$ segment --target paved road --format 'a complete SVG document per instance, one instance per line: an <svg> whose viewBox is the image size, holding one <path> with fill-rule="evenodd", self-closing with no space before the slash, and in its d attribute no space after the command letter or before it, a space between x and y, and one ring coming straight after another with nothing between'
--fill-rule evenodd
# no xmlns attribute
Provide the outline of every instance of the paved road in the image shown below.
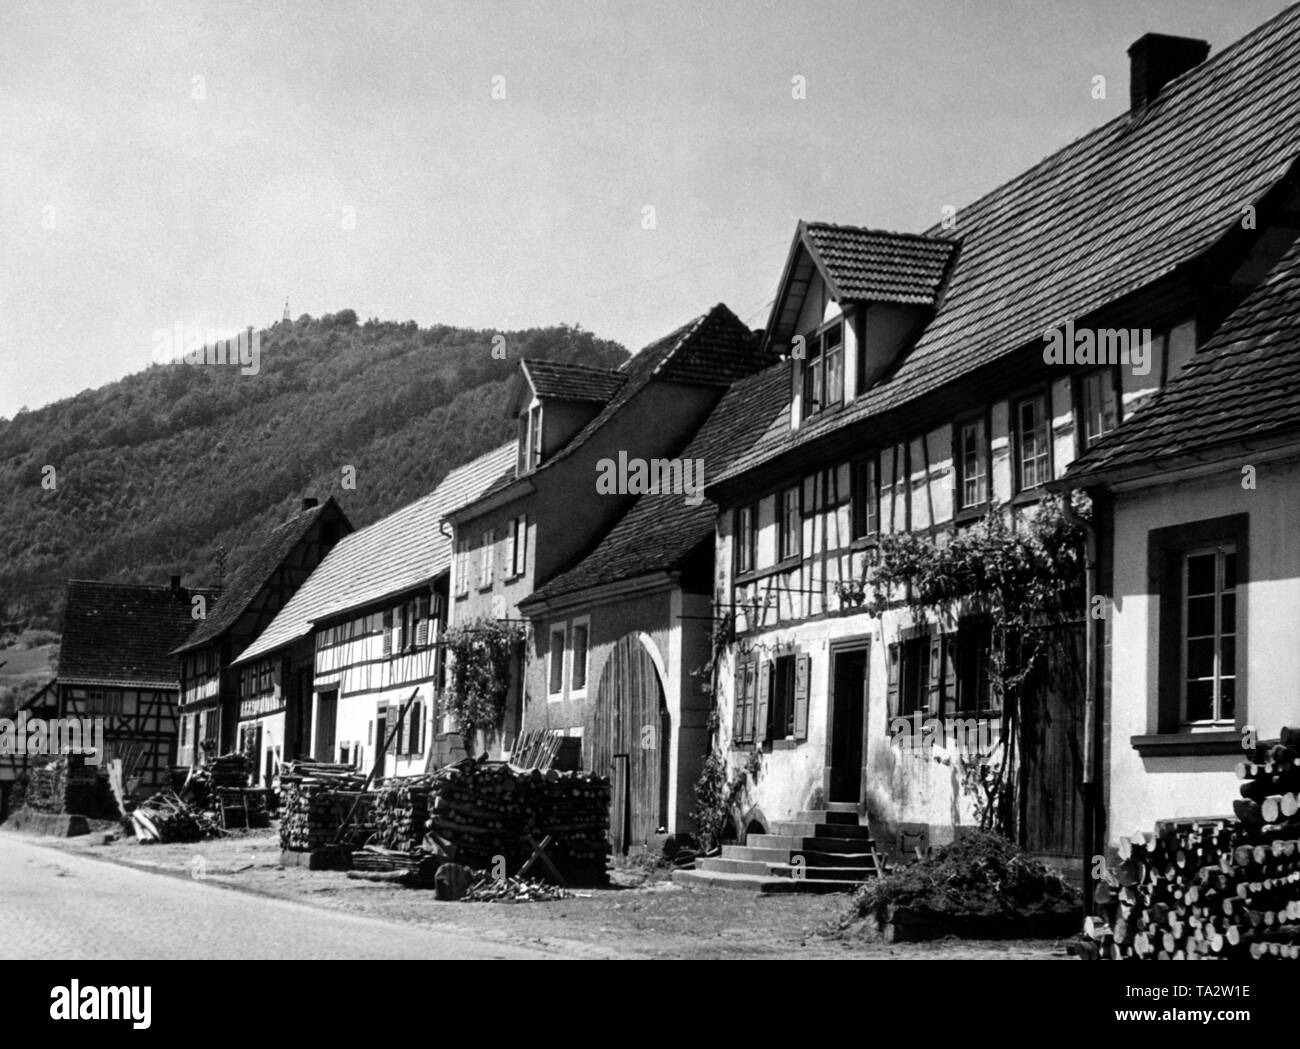
<svg viewBox="0 0 1300 1049"><path fill-rule="evenodd" d="M555 952L480 941L464 934L415 928L224 889L188 880L153 874L40 846L14 834L0 833L0 959L159 959L226 958L307 959L351 958L431 959L560 958Z"/></svg>

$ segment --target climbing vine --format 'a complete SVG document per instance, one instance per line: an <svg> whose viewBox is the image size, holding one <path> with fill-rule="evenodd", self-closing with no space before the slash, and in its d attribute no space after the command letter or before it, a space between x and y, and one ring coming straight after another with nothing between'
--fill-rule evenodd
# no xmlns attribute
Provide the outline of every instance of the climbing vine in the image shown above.
<svg viewBox="0 0 1300 1049"><path fill-rule="evenodd" d="M480 618L464 625L450 628L443 634L443 642L450 657L450 684L443 701L444 712L454 715L468 743L474 731L479 731L486 738L500 730L503 725L511 681L511 665L515 649L526 637L521 625Z"/></svg>
<svg viewBox="0 0 1300 1049"><path fill-rule="evenodd" d="M1068 516L1059 496L1045 499L1034 512L1015 522L999 509L942 542L909 533L885 536L864 578L840 585L841 598L878 616L889 608L906 607L917 621L932 619L950 623L963 614L987 615L991 631L989 662L990 690L1001 710L1001 758L995 763L981 758L961 768L965 787L979 789L978 811L982 828L1013 836L1021 820L1023 784L1010 778L1013 767L1022 779L1028 772L1024 762L1015 760L1034 740L1026 737L1041 724L1040 712L1026 708L1027 685L1034 674L1070 675L1067 688L1082 680L1075 634L1067 628L1081 619L1084 601L1084 549L1082 529ZM1075 493L1072 509L1076 517L1088 517L1091 509L1083 493Z"/></svg>

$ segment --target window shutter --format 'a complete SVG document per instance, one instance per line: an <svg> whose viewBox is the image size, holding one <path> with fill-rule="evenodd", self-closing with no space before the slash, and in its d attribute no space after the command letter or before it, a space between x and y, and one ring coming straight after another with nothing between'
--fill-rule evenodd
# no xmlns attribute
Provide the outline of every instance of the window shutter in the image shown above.
<svg viewBox="0 0 1300 1049"><path fill-rule="evenodd" d="M944 710L936 712L936 716L942 716L946 711L958 709L958 683L957 670L958 648L958 634L954 632L943 635L943 686L942 691Z"/></svg>
<svg viewBox="0 0 1300 1049"><path fill-rule="evenodd" d="M382 627L383 637L383 655L387 656L392 654L392 636L393 614L390 608L383 613Z"/></svg>
<svg viewBox="0 0 1300 1049"><path fill-rule="evenodd" d="M416 615L417 621L415 643L417 647L426 647L429 642L429 628L430 600L428 594L422 594L416 600Z"/></svg>
<svg viewBox="0 0 1300 1049"><path fill-rule="evenodd" d="M943 658L943 635L936 631L929 637L929 669L926 699L927 712L929 716L938 717L942 712L943 687L945 664Z"/></svg>
<svg viewBox="0 0 1300 1049"><path fill-rule="evenodd" d="M504 574L507 578L513 575L516 561L517 527L517 521L512 521L508 529L504 543L503 559L504 563Z"/></svg>
<svg viewBox="0 0 1300 1049"><path fill-rule="evenodd" d="M527 535L527 515L521 515L517 522L516 557L515 569L520 575L526 571Z"/></svg>
<svg viewBox="0 0 1300 1049"><path fill-rule="evenodd" d="M757 684L757 700L755 720L755 741L760 744L767 739L771 685L772 662L764 660L759 662L757 666L758 679Z"/></svg>
<svg viewBox="0 0 1300 1049"><path fill-rule="evenodd" d="M421 739L422 703L418 701L413 703L408 714L409 725L407 753L411 755L418 755L421 751Z"/></svg>
<svg viewBox="0 0 1300 1049"><path fill-rule="evenodd" d="M900 665L901 645L896 642L888 646L887 671L887 707L888 713L891 718L898 716L900 712Z"/></svg>
<svg viewBox="0 0 1300 1049"><path fill-rule="evenodd" d="M795 736L797 740L807 739L807 732L811 667L811 657L806 654L796 657L795 676L794 703Z"/></svg>
<svg viewBox="0 0 1300 1049"><path fill-rule="evenodd" d="M735 676L733 696L733 724L732 729L733 741L741 741L743 737L743 711L745 699L744 690L744 665L738 663L735 670Z"/></svg>

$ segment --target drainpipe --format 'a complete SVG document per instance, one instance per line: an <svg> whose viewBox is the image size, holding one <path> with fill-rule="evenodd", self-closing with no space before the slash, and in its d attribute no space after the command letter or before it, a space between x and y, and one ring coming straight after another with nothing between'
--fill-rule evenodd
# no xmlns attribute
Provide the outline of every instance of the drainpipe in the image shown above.
<svg viewBox="0 0 1300 1049"><path fill-rule="evenodd" d="M1075 513L1068 493L1063 493L1062 506L1066 519L1083 530L1085 535L1085 682L1083 798L1083 889L1085 913L1091 913L1093 902L1093 885L1091 875L1091 856L1095 841L1098 797L1096 752L1099 732L1096 646L1098 620L1092 616L1093 599L1097 592L1097 535L1093 524Z"/></svg>

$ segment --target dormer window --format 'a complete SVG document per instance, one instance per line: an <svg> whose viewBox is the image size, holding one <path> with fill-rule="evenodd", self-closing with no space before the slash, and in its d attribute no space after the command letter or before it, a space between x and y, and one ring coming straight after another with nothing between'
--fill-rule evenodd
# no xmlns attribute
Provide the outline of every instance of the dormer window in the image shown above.
<svg viewBox="0 0 1300 1049"><path fill-rule="evenodd" d="M526 412L522 412L518 417L519 433L519 446L517 466L517 474L522 475L535 469L540 465L542 448L541 438L542 432L542 408L540 403L534 403Z"/></svg>
<svg viewBox="0 0 1300 1049"><path fill-rule="evenodd" d="M803 363L802 407L804 420L823 410L837 406L843 402L844 388L844 355L843 320L837 320L819 333L809 337L806 344L806 357Z"/></svg>

